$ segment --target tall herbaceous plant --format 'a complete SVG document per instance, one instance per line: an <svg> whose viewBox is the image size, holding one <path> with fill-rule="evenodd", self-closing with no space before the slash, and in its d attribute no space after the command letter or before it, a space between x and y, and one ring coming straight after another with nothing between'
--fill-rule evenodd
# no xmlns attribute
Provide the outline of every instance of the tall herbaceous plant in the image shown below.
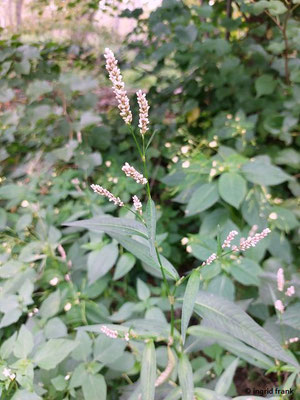
<svg viewBox="0 0 300 400"><path fill-rule="evenodd" d="M132 204L128 204L105 188L97 184L90 185L93 191L119 207L123 207L133 214L131 218L104 216L68 223L68 226L79 227L104 232L139 259L147 269L162 279L167 300L164 310L168 316L166 323L153 320L148 324L142 320L133 320L120 324L104 324L84 327L84 330L96 332L113 340L123 341L140 363L140 378L135 382L129 382L132 387L132 399L150 400L161 394L165 398L190 400L203 398L210 390L194 386L196 381L193 371L190 354L196 337L200 342L208 337L213 338L236 356L219 380L211 396L225 394L228 389L226 381L230 384L241 357L259 366L263 364L279 374L283 370L289 370L296 374L298 363L290 352L283 347L265 330L260 326L237 305L226 299L199 289L203 269L212 268L214 263L254 247L271 232L268 227L257 233L257 227L253 227L246 238L236 241L238 233L235 229L228 233L224 243L220 238L222 233L218 233L217 249L199 266L180 277L176 269L160 252L156 236L156 206L151 196L149 181L151 174L147 166L147 151L155 134L151 129L148 113L150 108L145 93L140 90L136 93L139 110L138 128L134 126L130 104L117 60L110 49L105 49L106 66L118 104L120 114L132 136L141 161L139 166L132 166L129 159L121 168L125 175L145 188L144 200L133 195ZM157 349L162 346L166 350L167 360L164 371L158 367L156 357ZM193 313L203 318L203 323L198 326L188 326ZM281 318L284 308L282 301L274 296L274 304ZM282 293L284 285L283 271L278 271L278 289ZM180 322L174 312L175 306L182 309ZM294 286L286 288L286 296L293 296Z"/></svg>

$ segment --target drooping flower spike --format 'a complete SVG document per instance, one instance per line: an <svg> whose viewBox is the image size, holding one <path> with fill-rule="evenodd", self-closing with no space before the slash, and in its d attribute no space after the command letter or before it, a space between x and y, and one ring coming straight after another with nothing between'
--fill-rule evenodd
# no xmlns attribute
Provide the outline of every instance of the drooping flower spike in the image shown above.
<svg viewBox="0 0 300 400"><path fill-rule="evenodd" d="M109 201L115 202L113 203L121 207L125 205L124 204L119 197L114 196L113 194L106 189L100 186L101 185L92 184L91 187L94 192L109 199Z"/></svg>
<svg viewBox="0 0 300 400"><path fill-rule="evenodd" d="M115 57L113 52L107 47L105 50L104 56L106 60L106 68L109 74L109 78L113 84L113 89L116 96L118 103L118 107L120 111L120 114L126 124L131 124L132 120L132 114L130 109L130 105L129 101L123 80L120 70L117 66L118 62Z"/></svg>
<svg viewBox="0 0 300 400"><path fill-rule="evenodd" d="M124 166L123 165L122 170L126 175L128 177L129 177L133 178L136 182L144 185L148 182L146 178L133 167L131 166L126 162Z"/></svg>

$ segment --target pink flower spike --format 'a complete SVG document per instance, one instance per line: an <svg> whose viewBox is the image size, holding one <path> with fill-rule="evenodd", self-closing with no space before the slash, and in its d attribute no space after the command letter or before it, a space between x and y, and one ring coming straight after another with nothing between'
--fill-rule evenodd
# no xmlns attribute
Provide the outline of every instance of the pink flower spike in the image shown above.
<svg viewBox="0 0 300 400"><path fill-rule="evenodd" d="M142 214L142 204L138 197L136 195L131 199L133 199L133 203L135 210L141 214Z"/></svg>
<svg viewBox="0 0 300 400"><path fill-rule="evenodd" d="M139 123L140 133L143 135L147 132L149 128L148 127L149 122L148 115L149 108L148 102L146 98L146 94L139 90L136 94L139 107Z"/></svg>
<svg viewBox="0 0 300 400"><path fill-rule="evenodd" d="M65 261L67 257L66 258L66 253L62 245L60 243L57 248L58 251L63 261Z"/></svg>
<svg viewBox="0 0 300 400"><path fill-rule="evenodd" d="M106 189L102 187L99 185L92 184L91 187L94 192L109 199L109 201L113 201L115 205L117 205L121 207L125 205L124 204L119 197L116 197L110 192Z"/></svg>
<svg viewBox="0 0 300 400"><path fill-rule="evenodd" d="M258 233L253 236L248 236L248 238L242 241L242 239L239 248L242 251L244 251L252 247L255 247L258 243L260 241L264 238L271 232L269 228L265 228L261 233Z"/></svg>
<svg viewBox="0 0 300 400"><path fill-rule="evenodd" d="M295 290L294 286L289 286L291 287L288 287L285 293L286 295L290 297L295 294Z"/></svg>
<svg viewBox="0 0 300 400"><path fill-rule="evenodd" d="M230 248L230 244L236 235L238 235L238 232L234 230L230 232L222 245L222 249L223 248L227 247Z"/></svg>
<svg viewBox="0 0 300 400"><path fill-rule="evenodd" d="M122 171L124 172L127 177L129 177L133 178L136 182L144 185L148 183L147 179L133 167L131 166L126 162L124 166L122 167Z"/></svg>
<svg viewBox="0 0 300 400"><path fill-rule="evenodd" d="M284 273L282 268L279 268L277 272L277 286L279 291L282 292L284 288L284 282L285 284L284 277Z"/></svg>
<svg viewBox="0 0 300 400"><path fill-rule="evenodd" d="M101 332L105 334L107 336L111 338L116 339L118 336L118 332L115 330L110 329L106 326L102 326L101 328Z"/></svg>
<svg viewBox="0 0 300 400"><path fill-rule="evenodd" d="M281 300L276 300L275 303L275 308L281 313L285 312L284 311L284 306Z"/></svg>
<svg viewBox="0 0 300 400"><path fill-rule="evenodd" d="M130 105L129 101L123 80L120 70L117 66L118 62L115 57L113 52L107 47L105 50L104 56L106 60L106 68L109 74L109 78L113 84L113 89L117 100L119 104L118 107L120 111L120 114L126 124L131 124L132 120L132 114L130 109Z"/></svg>
<svg viewBox="0 0 300 400"><path fill-rule="evenodd" d="M214 253L210 255L206 261L202 263L202 266L209 265L215 260L216 260L217 256L216 253Z"/></svg>

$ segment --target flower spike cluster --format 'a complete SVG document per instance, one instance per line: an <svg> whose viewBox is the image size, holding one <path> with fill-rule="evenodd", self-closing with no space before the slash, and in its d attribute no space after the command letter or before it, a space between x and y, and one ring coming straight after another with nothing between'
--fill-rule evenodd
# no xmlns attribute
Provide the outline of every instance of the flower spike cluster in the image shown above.
<svg viewBox="0 0 300 400"><path fill-rule="evenodd" d="M281 313L283 313L285 308L281 300L276 300L275 303L275 308Z"/></svg>
<svg viewBox="0 0 300 400"><path fill-rule="evenodd" d="M291 286L287 288L286 293L285 291L286 296L290 297L294 295L295 294L295 290L294 286Z"/></svg>
<svg viewBox="0 0 300 400"><path fill-rule="evenodd" d="M238 232L234 230L230 232L222 245L222 249L223 248L227 247L230 248L230 244L236 235L238 235Z"/></svg>
<svg viewBox="0 0 300 400"><path fill-rule="evenodd" d="M126 162L124 166L123 165L122 170L126 175L128 177L129 177L133 178L136 182L144 185L148 183L147 179L133 167L131 166Z"/></svg>
<svg viewBox="0 0 300 400"><path fill-rule="evenodd" d="M114 330L111 329L106 326L102 326L101 328L101 332L105 334L107 336L111 338L116 339L118 336L118 331Z"/></svg>
<svg viewBox="0 0 300 400"><path fill-rule="evenodd" d="M118 107L120 111L120 114L126 124L131 124L132 120L132 113L131 113L129 101L123 80L120 70L117 66L118 62L115 57L113 52L108 48L106 48L104 56L106 60L106 68L109 74L109 78L113 84L113 89L117 100L119 104Z"/></svg>
<svg viewBox="0 0 300 400"><path fill-rule="evenodd" d="M142 204L138 197L135 194L132 199L133 199L133 203L135 210L141 214L142 214Z"/></svg>
<svg viewBox="0 0 300 400"><path fill-rule="evenodd" d="M284 288L284 282L285 284L283 269L281 268L279 268L277 272L277 285L278 291L281 291L282 292Z"/></svg>
<svg viewBox="0 0 300 400"><path fill-rule="evenodd" d="M244 251L251 248L251 247L255 247L258 243L260 241L268 235L271 231L268 227L261 232L262 233L257 233L253 236L251 236L249 235L247 239L245 239L241 240L239 247L235 246L232 246L232 250L235 251Z"/></svg>
<svg viewBox="0 0 300 400"><path fill-rule="evenodd" d="M136 94L139 107L139 124L140 132L143 136L148 130L148 123L149 125L148 112L150 107L146 98L146 94L139 90Z"/></svg>
<svg viewBox="0 0 300 400"><path fill-rule="evenodd" d="M91 187L94 192L109 199L109 201L115 202L113 203L121 207L125 205L124 204L119 197L116 197L110 192L106 189L99 185L93 184L92 183Z"/></svg>

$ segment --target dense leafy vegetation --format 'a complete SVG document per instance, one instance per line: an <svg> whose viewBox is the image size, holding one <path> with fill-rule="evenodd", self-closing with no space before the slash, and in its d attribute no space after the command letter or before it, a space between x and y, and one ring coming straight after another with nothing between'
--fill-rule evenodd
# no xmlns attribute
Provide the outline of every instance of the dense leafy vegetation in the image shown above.
<svg viewBox="0 0 300 400"><path fill-rule="evenodd" d="M123 12L122 17L137 18L137 28L116 51L130 96L135 127L138 123L138 108L133 95L136 88L146 89L150 110L150 131L145 136L151 201L146 189L126 176L121 168L127 162L143 172L143 164L130 131L118 114L117 103L106 79L105 61L100 52L72 43L27 43L17 34L1 41L0 56L0 237L0 313L0 392L3 399L202 399L249 398L254 389L278 388L285 390L299 388L299 311L299 185L297 181L300 162L299 135L300 86L298 50L300 29L298 1L235 1L227 11L224 2L206 3L164 0L159 8L143 19L139 9ZM237 231L233 244L267 228L272 231L258 245L241 253L224 251L221 246L230 232ZM109 190L130 208L132 196L137 195L143 203L143 220L126 208L117 206L91 191L90 184L99 184ZM284 288L280 290L279 268L284 270ZM274 308L276 300L282 300L284 312ZM134 128L137 142L141 143L140 131ZM202 265L214 253L217 260ZM285 293L288 287L294 287L295 294Z"/></svg>

